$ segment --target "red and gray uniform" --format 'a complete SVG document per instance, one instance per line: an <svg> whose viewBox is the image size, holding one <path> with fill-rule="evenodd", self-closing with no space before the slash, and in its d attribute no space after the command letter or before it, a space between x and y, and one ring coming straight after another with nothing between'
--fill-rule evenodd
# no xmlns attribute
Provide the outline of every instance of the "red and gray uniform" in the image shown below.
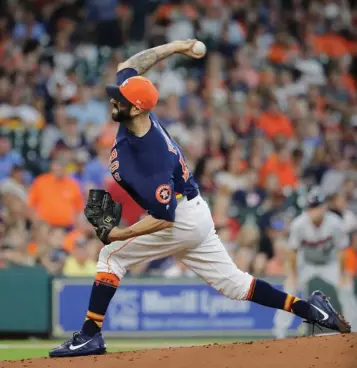
<svg viewBox="0 0 357 368"><path fill-rule="evenodd" d="M343 313L349 321L353 321L354 310L357 310L357 306L352 292L340 289L341 272L339 252L349 246L349 238L345 223L341 217L336 214L331 212L327 212L320 226L315 226L312 222L308 212L304 212L292 221L288 243L288 248L297 250L297 268L298 286L299 290L295 290L288 284L285 285L285 291L294 294L300 292L305 293L310 279L318 278L335 287L339 301L343 309ZM288 330L292 323L294 317L286 312L278 311L275 316L273 334L278 338L283 338L287 336Z"/></svg>
<svg viewBox="0 0 357 368"><path fill-rule="evenodd" d="M324 217L322 224L318 227L313 224L307 212L304 212L292 222L288 244L289 248L298 250L298 266L300 272L300 268L307 268L311 267L315 269L321 267L335 267L339 265L338 254L341 249L346 248L349 244L348 236L344 222L339 216L331 212L327 212Z"/></svg>

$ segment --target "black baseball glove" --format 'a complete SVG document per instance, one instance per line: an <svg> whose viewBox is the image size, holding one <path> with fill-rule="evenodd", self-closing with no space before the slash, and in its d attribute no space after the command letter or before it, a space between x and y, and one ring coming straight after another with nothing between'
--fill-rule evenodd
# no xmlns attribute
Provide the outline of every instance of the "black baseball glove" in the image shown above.
<svg viewBox="0 0 357 368"><path fill-rule="evenodd" d="M112 199L110 193L100 189L90 189L89 194L86 206L84 212L87 219L93 226L99 239L105 244L109 243L108 239L108 235L112 229L116 226L118 226L121 218L122 207L119 203L115 203Z"/></svg>

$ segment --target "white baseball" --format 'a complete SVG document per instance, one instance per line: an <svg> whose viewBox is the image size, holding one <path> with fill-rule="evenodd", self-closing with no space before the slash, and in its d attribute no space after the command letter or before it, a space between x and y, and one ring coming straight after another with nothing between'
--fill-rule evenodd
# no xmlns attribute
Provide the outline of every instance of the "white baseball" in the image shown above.
<svg viewBox="0 0 357 368"><path fill-rule="evenodd" d="M192 48L192 51L195 55L200 56L204 56L206 52L206 47L204 43L200 41L196 41Z"/></svg>

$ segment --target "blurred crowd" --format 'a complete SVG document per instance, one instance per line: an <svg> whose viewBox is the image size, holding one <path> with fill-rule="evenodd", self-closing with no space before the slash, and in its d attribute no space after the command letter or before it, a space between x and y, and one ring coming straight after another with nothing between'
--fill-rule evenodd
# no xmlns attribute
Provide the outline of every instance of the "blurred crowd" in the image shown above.
<svg viewBox="0 0 357 368"><path fill-rule="evenodd" d="M209 201L219 235L239 267L259 275L281 276L285 274L286 245L290 221L304 209L306 190L313 185L320 185L328 196L331 208L345 218L351 237L347 268L357 276L357 190L357 0L31 0L4 0L0 8L0 266L41 264L52 273L70 276L94 275L97 254L102 246L83 216L83 208L89 188L105 188L124 205L123 225L133 224L145 214L112 179L107 167L110 151L118 126L110 120L109 106L103 86L114 81L117 64L138 51L178 39L198 38L206 43L209 54L202 60L193 60L177 55L160 63L147 74L158 87L161 97L155 112L165 127L183 148L190 168L201 186L201 193ZM190 276L190 272L170 258L130 271L137 275Z"/></svg>

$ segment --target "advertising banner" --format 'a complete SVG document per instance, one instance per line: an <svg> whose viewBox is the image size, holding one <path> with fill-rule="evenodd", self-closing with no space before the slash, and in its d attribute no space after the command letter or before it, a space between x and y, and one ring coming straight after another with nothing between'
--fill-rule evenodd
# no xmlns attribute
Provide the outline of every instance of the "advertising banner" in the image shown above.
<svg viewBox="0 0 357 368"><path fill-rule="evenodd" d="M225 297L209 286L198 281L168 281L138 279L122 282L112 300L103 326L106 336L130 337L171 336L185 337L200 336L271 336L271 332L275 310L262 307L253 303L231 300ZM86 313L92 282L70 279L58 279L53 281L53 336L61 336L68 335L80 328ZM299 326L300 320L296 317L291 330L296 330ZM281 288L281 284L276 284L277 287Z"/></svg>

